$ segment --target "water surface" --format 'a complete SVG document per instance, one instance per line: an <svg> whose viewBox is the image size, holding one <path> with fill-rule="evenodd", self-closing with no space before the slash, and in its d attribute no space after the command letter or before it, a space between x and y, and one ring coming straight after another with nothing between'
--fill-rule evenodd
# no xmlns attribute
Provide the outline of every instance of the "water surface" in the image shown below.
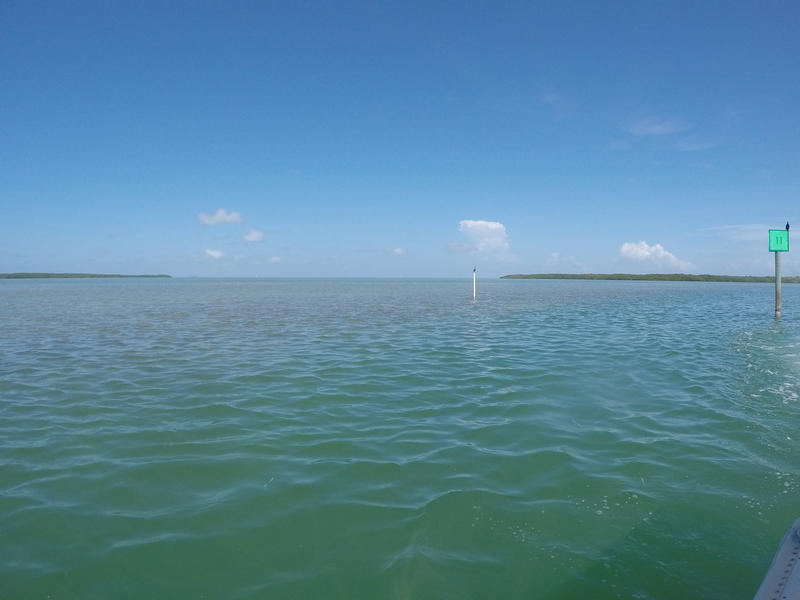
<svg viewBox="0 0 800 600"><path fill-rule="evenodd" d="M479 281L478 300L471 301L472 280L6 280L0 282L0 593L2 598L620 598L751 598L784 531L799 514L800 453L797 449L800 287L783 286L783 321L772 320L773 287L763 284L513 280Z"/></svg>

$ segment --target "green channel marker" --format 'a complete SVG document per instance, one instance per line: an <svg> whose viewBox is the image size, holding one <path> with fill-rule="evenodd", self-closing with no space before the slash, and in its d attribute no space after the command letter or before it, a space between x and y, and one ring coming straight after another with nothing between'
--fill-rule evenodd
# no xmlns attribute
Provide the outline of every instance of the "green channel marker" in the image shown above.
<svg viewBox="0 0 800 600"><path fill-rule="evenodd" d="M775 229L769 229L769 251L775 252L775 320L780 319L781 313L781 252L788 252L789 248L789 224L787 220L785 230Z"/></svg>
<svg viewBox="0 0 800 600"><path fill-rule="evenodd" d="M789 252L789 240L788 231L783 229L769 229L769 251L774 252Z"/></svg>

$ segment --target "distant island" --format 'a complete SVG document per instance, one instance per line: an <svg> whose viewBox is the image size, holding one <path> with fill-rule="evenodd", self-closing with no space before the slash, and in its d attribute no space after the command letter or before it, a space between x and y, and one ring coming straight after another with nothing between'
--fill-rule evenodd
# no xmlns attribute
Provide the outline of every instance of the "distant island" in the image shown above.
<svg viewBox="0 0 800 600"><path fill-rule="evenodd" d="M170 278L170 275L162 274L131 275L113 274L68 273L16 273L4 274L0 273L0 279L26 279L49 278Z"/></svg>
<svg viewBox="0 0 800 600"><path fill-rule="evenodd" d="M624 280L647 281L684 281L707 282L732 282L755 283L774 283L774 276L747 276L713 275L703 274L697 275L677 273L671 274L626 274L622 273L608 274L574 274L550 273L548 274L518 274L504 275L500 279L569 279L592 280ZM781 278L782 283L800 283L800 276L790 276Z"/></svg>

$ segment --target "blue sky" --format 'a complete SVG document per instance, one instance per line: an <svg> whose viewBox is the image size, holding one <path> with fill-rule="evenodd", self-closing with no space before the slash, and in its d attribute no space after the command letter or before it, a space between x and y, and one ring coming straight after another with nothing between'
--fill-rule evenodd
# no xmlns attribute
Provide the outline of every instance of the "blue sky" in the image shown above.
<svg viewBox="0 0 800 600"><path fill-rule="evenodd" d="M470 276L473 265L486 277L522 272L682 272L769 275L773 262L767 248L767 229L800 219L800 3L794 2L189 2L45 2L4 0L0 5L0 272L28 271L155 272L187 276ZM800 273L800 248L784 256L784 274Z"/></svg>

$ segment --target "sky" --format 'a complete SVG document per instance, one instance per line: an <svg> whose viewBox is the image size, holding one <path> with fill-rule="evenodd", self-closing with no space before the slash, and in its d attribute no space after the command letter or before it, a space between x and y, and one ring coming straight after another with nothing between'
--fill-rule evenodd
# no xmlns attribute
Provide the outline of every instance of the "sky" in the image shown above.
<svg viewBox="0 0 800 600"><path fill-rule="evenodd" d="M800 3L775 1L483 2L80 1L1 0L0 5L0 272L166 273L176 276L251 277L471 277L473 266L486 278L512 273L583 272L769 274L775 269L766 232L800 220ZM800 238L783 258L783 275L800 274Z"/></svg>

